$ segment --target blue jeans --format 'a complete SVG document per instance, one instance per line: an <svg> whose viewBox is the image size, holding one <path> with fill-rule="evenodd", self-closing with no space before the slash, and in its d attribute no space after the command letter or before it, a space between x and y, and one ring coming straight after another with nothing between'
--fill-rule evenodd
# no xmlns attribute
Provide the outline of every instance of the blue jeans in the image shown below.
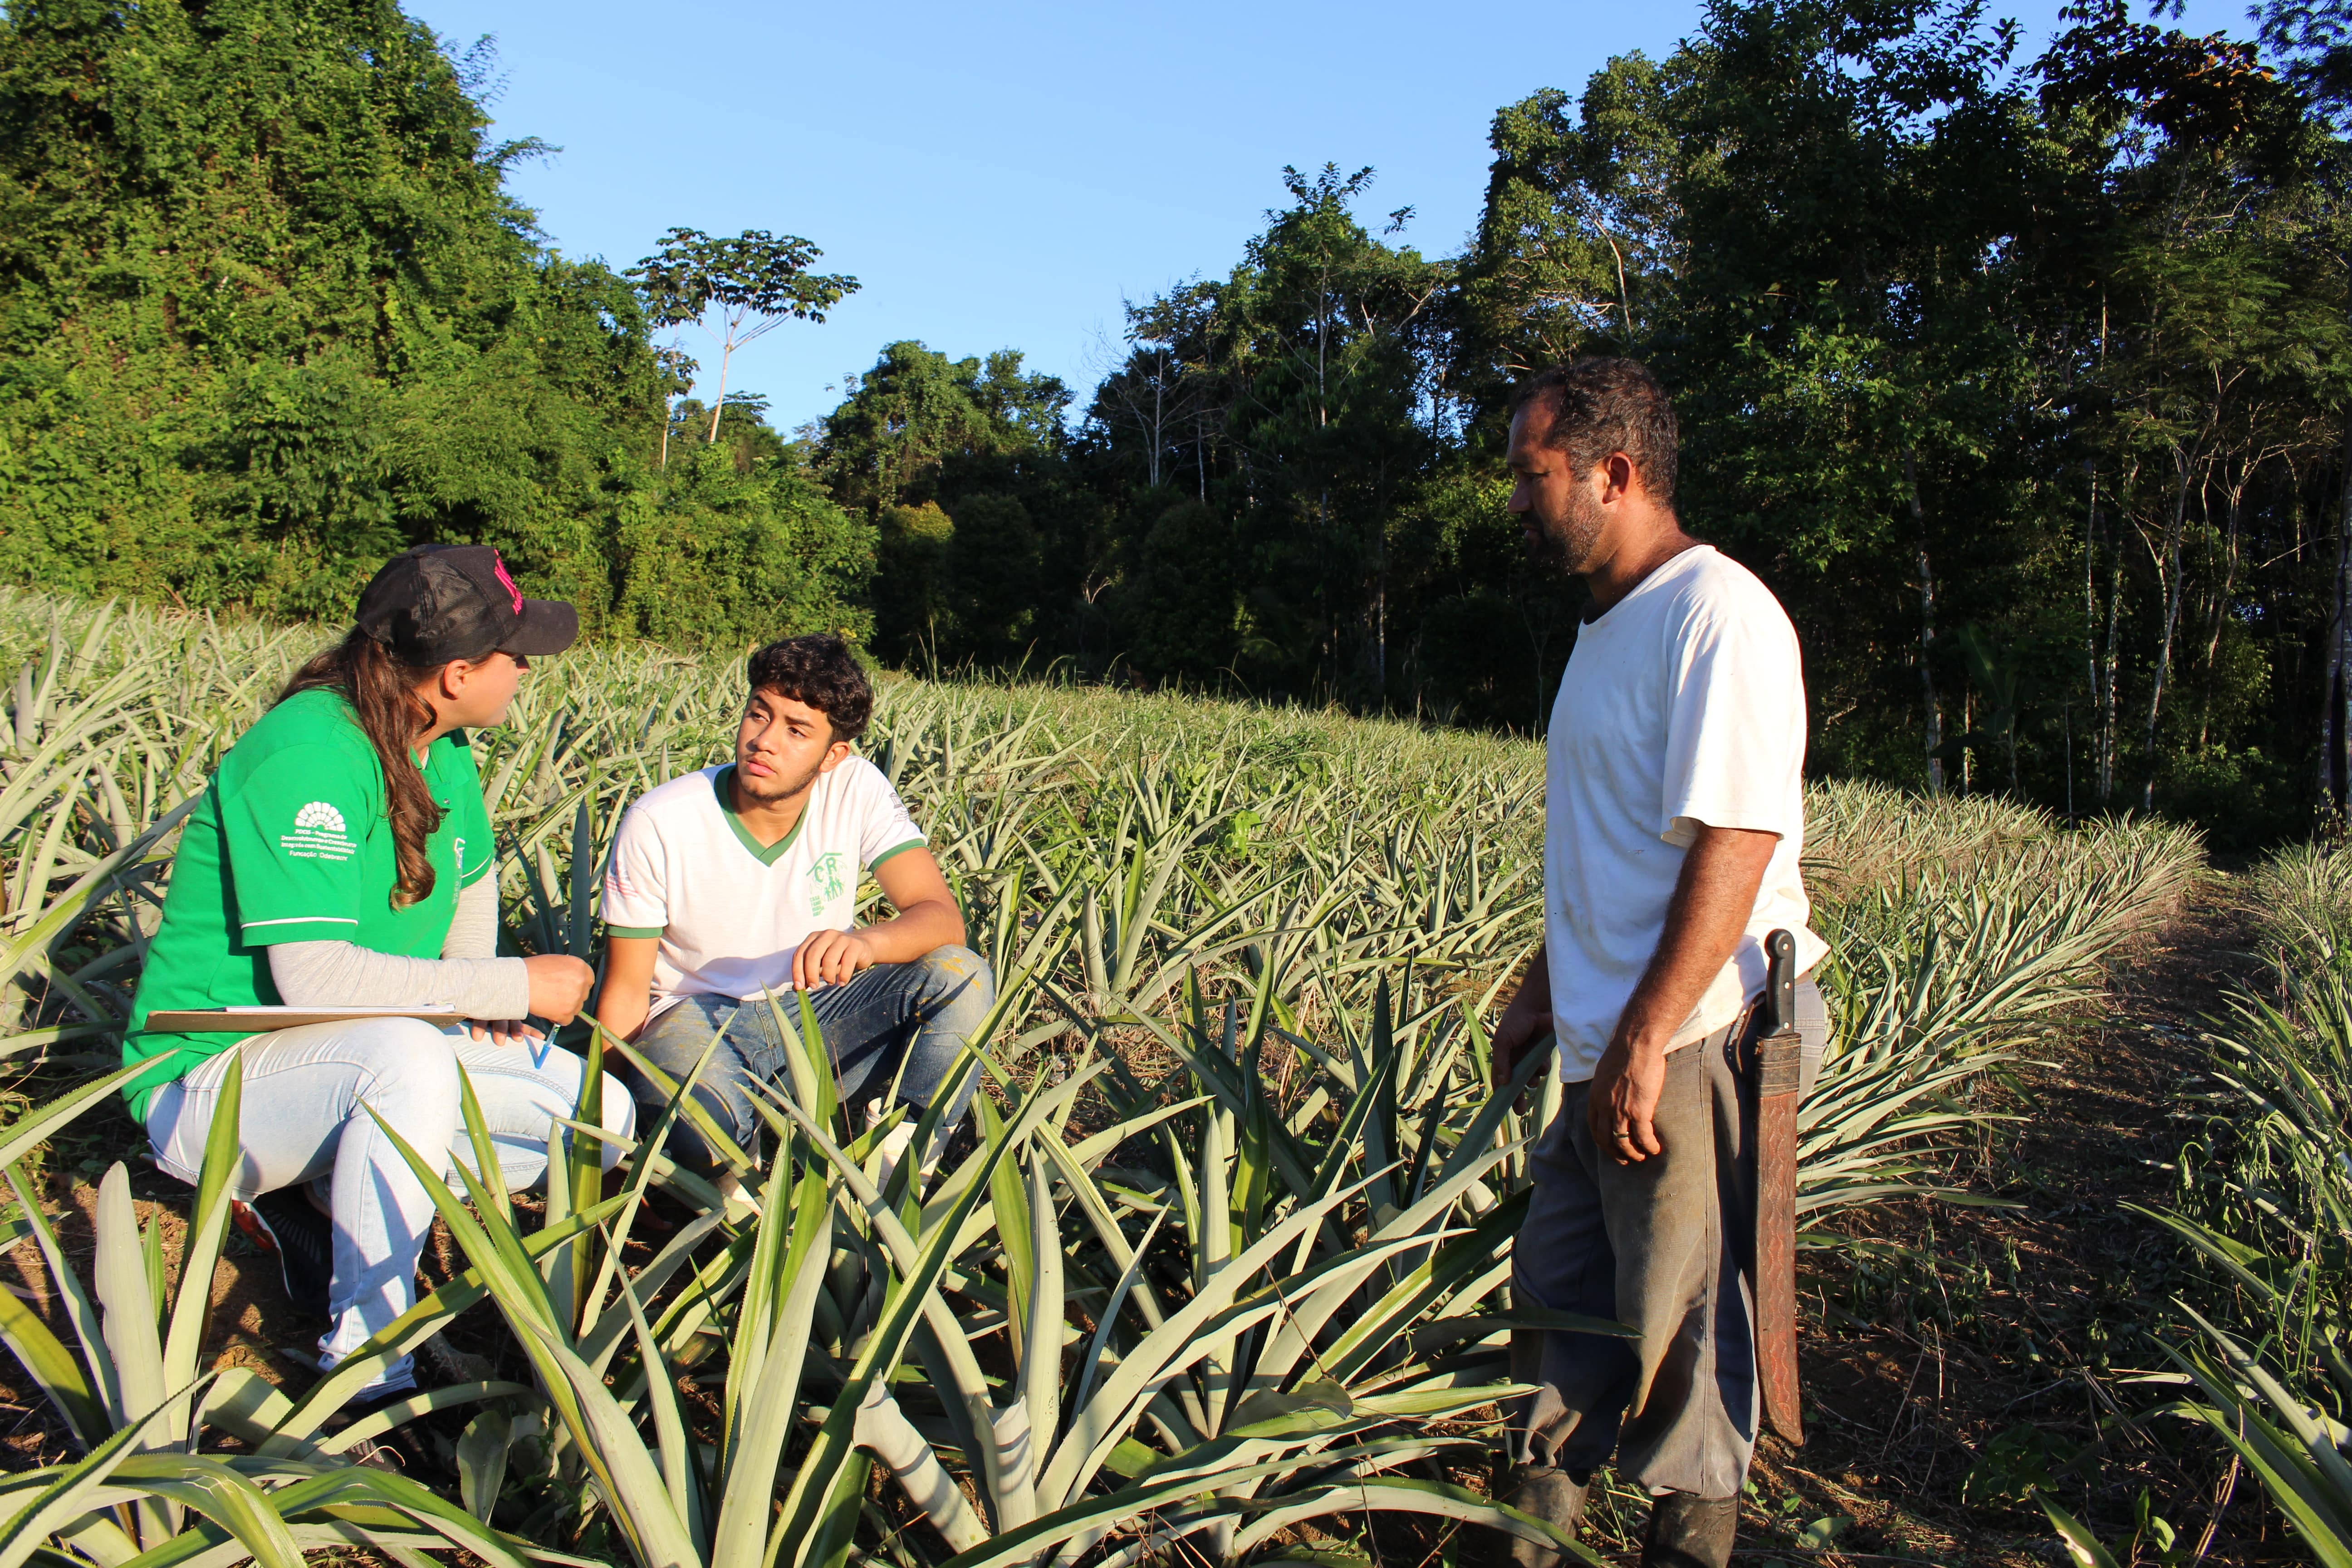
<svg viewBox="0 0 2352 1568"><path fill-rule="evenodd" d="M895 1093L895 1102L927 1108L950 1071L980 1028L994 1001L993 976L986 962L963 946L948 945L906 963L874 965L844 984L822 986L808 994L844 1105ZM672 1005L639 1033L634 1047L676 1081L685 1081L716 1035L725 1032L694 1088L695 1098L737 1144L754 1152L762 1120L752 1105L753 1082L790 1083L783 1042L767 998L697 994ZM681 1117L667 1141L666 1153L695 1169L709 1171L720 1162L708 1140ZM961 1120L980 1080L976 1070L965 1079L954 1101L942 1112L942 1131ZM650 1123L667 1097L633 1072L627 1076ZM776 997L787 1021L799 1028L797 996L786 991Z"/></svg>
<svg viewBox="0 0 2352 1568"><path fill-rule="evenodd" d="M456 1165L475 1166L474 1152L461 1117L460 1072L474 1089L509 1188L535 1186L544 1174L554 1121L579 1116L584 1061L544 1040L505 1046L471 1040L463 1026L445 1033L418 1019L394 1017L315 1024L250 1037L155 1090L145 1122L158 1166L195 1185L221 1088L233 1066L241 1073L240 1162L230 1189L241 1200L331 1175L333 1328L319 1343L321 1370L331 1367L415 1304L417 1262L436 1211L426 1190L369 1113L370 1108L425 1157L446 1154L445 1181L457 1187ZM630 1100L608 1073L602 1092L603 1126L625 1137L634 1131ZM412 1384L409 1357L394 1359L370 1390ZM601 1152L609 1169L619 1151L607 1143Z"/></svg>

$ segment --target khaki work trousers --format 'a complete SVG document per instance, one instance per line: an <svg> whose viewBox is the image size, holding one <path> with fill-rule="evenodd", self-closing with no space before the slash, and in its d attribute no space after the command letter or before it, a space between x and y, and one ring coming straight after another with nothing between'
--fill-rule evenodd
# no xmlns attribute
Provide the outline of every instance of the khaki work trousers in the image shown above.
<svg viewBox="0 0 2352 1568"><path fill-rule="evenodd" d="M1756 1106L1753 1048L1761 1016L1754 1008L1727 1028L1670 1052L1654 1125L1665 1152L1635 1165L1621 1165L1596 1146L1586 1122L1590 1081L1565 1086L1559 1115L1532 1150L1533 1195L1515 1247L1514 1304L1614 1320L1638 1331L1638 1341L1563 1331L1515 1330L1511 1344L1513 1379L1539 1386L1515 1405L1512 1458L1584 1475L1616 1456L1619 1475L1648 1489L1720 1499L1738 1495L1752 1454L1759 1415L1752 1296ZM1821 994L1809 979L1798 984L1798 1023L1812 1066L1826 1038Z"/></svg>

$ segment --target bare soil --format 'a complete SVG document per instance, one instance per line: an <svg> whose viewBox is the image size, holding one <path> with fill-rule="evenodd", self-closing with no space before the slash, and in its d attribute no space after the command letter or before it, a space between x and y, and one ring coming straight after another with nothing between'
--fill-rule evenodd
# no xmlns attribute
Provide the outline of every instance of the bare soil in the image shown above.
<svg viewBox="0 0 2352 1568"><path fill-rule="evenodd" d="M1982 1141L1965 1184L2014 1207L1893 1205L1848 1232L1887 1251L1809 1254L1800 1265L1808 1443L1799 1450L1767 1437L1753 1471L1742 1556L1786 1561L2004 1565L2064 1561L2065 1553L2025 1485L2036 1481L2097 1531L2123 1563L2157 1561L2157 1531L2139 1528L2138 1509L2168 1521L2181 1539L2180 1559L2226 1563L2305 1561L2254 1485L2225 1466L2217 1446L2183 1421L2147 1414L2162 1394L2135 1375L2165 1368L2150 1335L2168 1333L2184 1259L2167 1233L2124 1205L2167 1205L2177 1190L2173 1160L2205 1124L2195 1095L2208 1061L2200 1033L2258 968L2229 877L2203 878L2173 920L2113 969L2103 1007L2061 1025L2028 1052L2036 1059L1985 1086L1994 1107L2018 1118Z"/></svg>

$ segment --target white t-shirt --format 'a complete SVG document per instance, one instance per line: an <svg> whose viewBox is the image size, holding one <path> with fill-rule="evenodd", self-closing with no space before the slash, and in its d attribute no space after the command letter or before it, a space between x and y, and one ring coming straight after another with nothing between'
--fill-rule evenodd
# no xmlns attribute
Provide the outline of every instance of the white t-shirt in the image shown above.
<svg viewBox="0 0 2352 1568"><path fill-rule="evenodd" d="M1816 965L1827 947L1806 925L1811 907L1799 873L1803 835L1802 767L1808 731L1799 643L1786 614L1769 590L1744 567L1702 544L1661 565L1602 616L1580 627L1552 711L1548 744L1545 890L1547 952L1562 1083L1589 1080L1662 936L1668 905L1696 826L1769 831L1780 836L1744 935L1731 960L1671 1041L1685 1045L1731 1023L1766 982L1763 938L1779 927L1796 933L1800 973Z"/></svg>
<svg viewBox="0 0 2352 1568"><path fill-rule="evenodd" d="M660 938L652 984L654 1015L685 996L708 993L737 999L790 988L794 951L803 939L818 930L846 930L853 924L861 873L927 841L882 773L863 758L853 756L817 778L798 824L774 846L761 847L732 810L728 792L731 763L670 780L637 799L623 816L604 876L602 916L613 936Z"/></svg>

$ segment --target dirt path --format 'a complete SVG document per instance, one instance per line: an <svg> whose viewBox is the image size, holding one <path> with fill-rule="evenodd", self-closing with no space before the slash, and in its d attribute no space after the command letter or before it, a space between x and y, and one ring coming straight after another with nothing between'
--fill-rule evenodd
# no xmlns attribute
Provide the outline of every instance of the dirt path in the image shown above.
<svg viewBox="0 0 2352 1568"><path fill-rule="evenodd" d="M1983 1140L1966 1184L2014 1208L1906 1205L1874 1215L1863 1232L1885 1249L1850 1261L1815 1253L1802 1271L1809 1445L1796 1452L1768 1438L1753 1475L1748 1560L2021 1564L2064 1557L2026 1486L2040 1482L2119 1549L2132 1540L2138 1498L2194 1545L2211 1527L2206 1562L2295 1561L2254 1488L2231 1489L2212 1447L2178 1421L2135 1419L2154 1399L2129 1376L2158 1362L2145 1331L2164 1322L2180 1255L2164 1233L2121 1205L2168 1203L2176 1186L2172 1161L2202 1123L2183 1100L2206 1067L2199 1032L2230 985L2255 973L2228 878L2200 881L2177 919L2117 967L2101 1014L2063 1026L2031 1052L2039 1061L1989 1089L1994 1104L2020 1120Z"/></svg>

